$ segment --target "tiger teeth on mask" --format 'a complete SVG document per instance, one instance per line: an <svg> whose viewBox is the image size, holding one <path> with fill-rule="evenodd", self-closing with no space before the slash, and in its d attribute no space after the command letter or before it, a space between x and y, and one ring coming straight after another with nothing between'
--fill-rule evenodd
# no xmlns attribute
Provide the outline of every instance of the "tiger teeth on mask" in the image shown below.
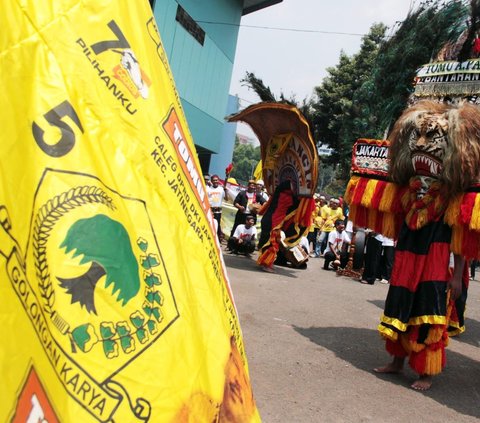
<svg viewBox="0 0 480 423"><path fill-rule="evenodd" d="M421 155L417 156L415 156L413 160L414 164L421 164L428 168L429 169L431 174L436 175L439 173L440 165L435 161L429 157Z"/></svg>

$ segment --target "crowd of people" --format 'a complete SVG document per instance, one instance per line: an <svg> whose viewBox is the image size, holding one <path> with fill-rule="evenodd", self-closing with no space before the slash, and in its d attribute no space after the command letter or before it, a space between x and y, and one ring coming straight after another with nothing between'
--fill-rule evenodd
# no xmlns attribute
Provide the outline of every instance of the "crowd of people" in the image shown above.
<svg viewBox="0 0 480 423"><path fill-rule="evenodd" d="M207 195L212 213L216 223L217 231L217 235L221 243L225 241L227 242L227 249L234 254L243 254L250 257L257 247L257 231L256 226L257 218L257 214L260 208L268 199L268 195L265 190L263 180L254 181L253 179L248 181L247 188L242 190L238 193L233 201L233 205L237 210L234 221L227 241L225 236L222 229L222 217L223 203L226 199L226 185L220 183L220 179L218 175L211 175L206 174L204 177Z"/></svg>
<svg viewBox="0 0 480 423"><path fill-rule="evenodd" d="M227 243L227 250L234 254L242 254L249 257L266 242L270 234L264 234L262 243L262 234L257 232L256 224L258 212L263 204L270 199L262 180L249 180L246 189L240 191L233 201L233 205L237 210L234 222L227 241L226 237L222 230L222 205L226 198L226 187L222 184L218 175L204 175L207 193L213 215L216 223L219 240ZM348 219L348 207L341 198L327 198L323 195L315 194L315 210L312 216L312 224L307 236L301 239L298 247L311 258L324 258L323 269L328 271L341 269L345 268L350 257L349 252L354 230L351 223ZM389 283L393 267L395 244L394 240L364 228L359 229L365 233L365 241L363 253L363 265L361 269L360 283L372 285L377 281L383 284ZM280 247L275 261L275 265L288 265L295 267L306 268L307 259L303 257L293 263L286 258L287 249L281 242L283 233L279 232L279 243ZM474 280L478 261L472 261L470 265L469 279Z"/></svg>
<svg viewBox="0 0 480 423"><path fill-rule="evenodd" d="M286 235L281 231L277 232L278 246L276 253L275 265L305 268L308 258L324 258L323 269L328 270L345 269L350 258L349 253L353 232L352 224L348 219L348 207L343 201L341 197L327 199L325 195L315 194L315 209L312 216L312 224L306 237L301 238L296 249L291 252L282 241ZM237 209L232 227L227 241L226 237L222 230L222 205L226 198L226 187L222 185L218 175L204 175L210 206L217 225L217 232L220 242L226 242L228 251L233 254L242 254L249 257L258 249L265 245L271 235L268 228L258 233L256 226L258 213L262 207L269 199L262 180L249 180L246 188L241 190L233 200L233 206ZM382 235L362 228L365 232L365 241L363 260L363 273L359 280L363 284L374 284L376 280L388 285L393 267L394 241ZM476 269L472 266L472 278Z"/></svg>

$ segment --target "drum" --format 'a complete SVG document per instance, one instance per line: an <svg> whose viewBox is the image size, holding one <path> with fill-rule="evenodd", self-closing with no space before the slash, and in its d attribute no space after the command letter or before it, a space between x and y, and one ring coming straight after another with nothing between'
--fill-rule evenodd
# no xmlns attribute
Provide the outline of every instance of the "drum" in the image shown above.
<svg viewBox="0 0 480 423"><path fill-rule="evenodd" d="M298 267L308 260L309 257L305 250L298 245L293 247L289 248L282 249L286 259L291 263L293 267Z"/></svg>
<svg viewBox="0 0 480 423"><path fill-rule="evenodd" d="M352 259L353 257L352 269L359 270L363 268L364 260L364 254L366 238L365 235L365 231L362 229L358 229L353 237L353 243L355 248Z"/></svg>

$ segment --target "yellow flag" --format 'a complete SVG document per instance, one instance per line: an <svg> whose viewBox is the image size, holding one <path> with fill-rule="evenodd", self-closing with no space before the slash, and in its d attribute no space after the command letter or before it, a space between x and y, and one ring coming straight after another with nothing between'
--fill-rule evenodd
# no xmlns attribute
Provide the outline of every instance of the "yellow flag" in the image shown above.
<svg viewBox="0 0 480 423"><path fill-rule="evenodd" d="M251 391L241 333L210 211L200 168L163 47L147 1L78 0L25 0L8 3L1 13L0 66L2 125L0 156L0 263L1 349L0 421L119 422L147 421L161 422L259 421L259 417Z"/></svg>
<svg viewBox="0 0 480 423"><path fill-rule="evenodd" d="M253 176L253 178L257 181L262 179L263 178L262 171L262 160L260 160L257 164L254 171Z"/></svg>

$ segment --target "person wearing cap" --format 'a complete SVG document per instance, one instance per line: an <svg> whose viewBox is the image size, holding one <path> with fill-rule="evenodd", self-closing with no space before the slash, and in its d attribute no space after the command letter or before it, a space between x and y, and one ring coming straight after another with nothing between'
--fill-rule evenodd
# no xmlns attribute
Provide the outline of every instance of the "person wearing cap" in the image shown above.
<svg viewBox="0 0 480 423"><path fill-rule="evenodd" d="M236 197L234 201L234 205L237 209L234 222L230 235L232 238L238 225L245 224L246 220L246 216L250 214L253 215L254 220L254 224L256 224L256 214L260 206L265 203L265 199L261 195L257 193L256 188L256 183L253 179L248 181L247 189L239 192Z"/></svg>
<svg viewBox="0 0 480 423"><path fill-rule="evenodd" d="M269 197L265 189L263 180L259 179L256 183L256 192L261 195L264 199L266 201L268 201Z"/></svg>

